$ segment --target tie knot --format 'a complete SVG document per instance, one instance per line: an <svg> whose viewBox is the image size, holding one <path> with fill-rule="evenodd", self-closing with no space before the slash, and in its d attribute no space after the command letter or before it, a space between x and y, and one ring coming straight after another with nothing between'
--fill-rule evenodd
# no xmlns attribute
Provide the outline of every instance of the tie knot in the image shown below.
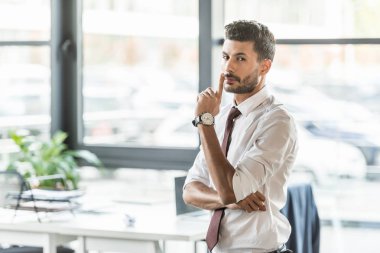
<svg viewBox="0 0 380 253"><path fill-rule="evenodd" d="M232 107L230 111L227 119L228 121L232 121L240 115L241 115L241 112L236 107Z"/></svg>

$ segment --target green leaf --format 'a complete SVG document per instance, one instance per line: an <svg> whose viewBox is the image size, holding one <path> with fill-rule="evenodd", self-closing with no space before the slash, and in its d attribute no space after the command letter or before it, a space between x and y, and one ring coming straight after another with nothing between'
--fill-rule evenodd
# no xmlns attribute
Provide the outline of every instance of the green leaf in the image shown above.
<svg viewBox="0 0 380 253"><path fill-rule="evenodd" d="M95 154L89 151L85 150L77 150L73 151L66 151L65 154L68 155L85 160L91 164L101 167L103 166L102 163Z"/></svg>
<svg viewBox="0 0 380 253"><path fill-rule="evenodd" d="M51 140L54 145L55 146L59 146L57 145L63 144L63 143L68 136L67 133L60 131L57 132L53 135L52 140Z"/></svg>

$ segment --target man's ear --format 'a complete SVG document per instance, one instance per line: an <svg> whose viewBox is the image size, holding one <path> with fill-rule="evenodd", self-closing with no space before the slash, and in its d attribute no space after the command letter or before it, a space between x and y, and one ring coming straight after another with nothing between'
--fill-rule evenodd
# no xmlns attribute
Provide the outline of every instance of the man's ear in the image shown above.
<svg viewBox="0 0 380 253"><path fill-rule="evenodd" d="M265 59L261 61L260 66L260 74L262 75L266 75L269 71L271 67L272 63L273 62L269 59Z"/></svg>

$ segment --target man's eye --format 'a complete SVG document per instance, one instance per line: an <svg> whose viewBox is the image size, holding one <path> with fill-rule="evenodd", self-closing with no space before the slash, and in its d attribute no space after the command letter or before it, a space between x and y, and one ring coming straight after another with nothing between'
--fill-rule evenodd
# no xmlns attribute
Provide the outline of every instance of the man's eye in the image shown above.
<svg viewBox="0 0 380 253"><path fill-rule="evenodd" d="M222 57L224 60L228 60L228 56L227 55L223 55Z"/></svg>
<svg viewBox="0 0 380 253"><path fill-rule="evenodd" d="M238 57L237 60L240 61L245 61L245 58L241 57Z"/></svg>

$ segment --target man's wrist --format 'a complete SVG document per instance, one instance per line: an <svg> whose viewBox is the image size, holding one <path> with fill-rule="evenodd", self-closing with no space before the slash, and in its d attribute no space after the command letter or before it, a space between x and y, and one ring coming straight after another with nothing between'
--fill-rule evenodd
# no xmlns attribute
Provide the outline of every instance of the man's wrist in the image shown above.
<svg viewBox="0 0 380 253"><path fill-rule="evenodd" d="M211 113L207 112L204 112L197 116L196 116L192 122L192 124L196 127L200 124L208 126L210 126L214 125L214 117Z"/></svg>

